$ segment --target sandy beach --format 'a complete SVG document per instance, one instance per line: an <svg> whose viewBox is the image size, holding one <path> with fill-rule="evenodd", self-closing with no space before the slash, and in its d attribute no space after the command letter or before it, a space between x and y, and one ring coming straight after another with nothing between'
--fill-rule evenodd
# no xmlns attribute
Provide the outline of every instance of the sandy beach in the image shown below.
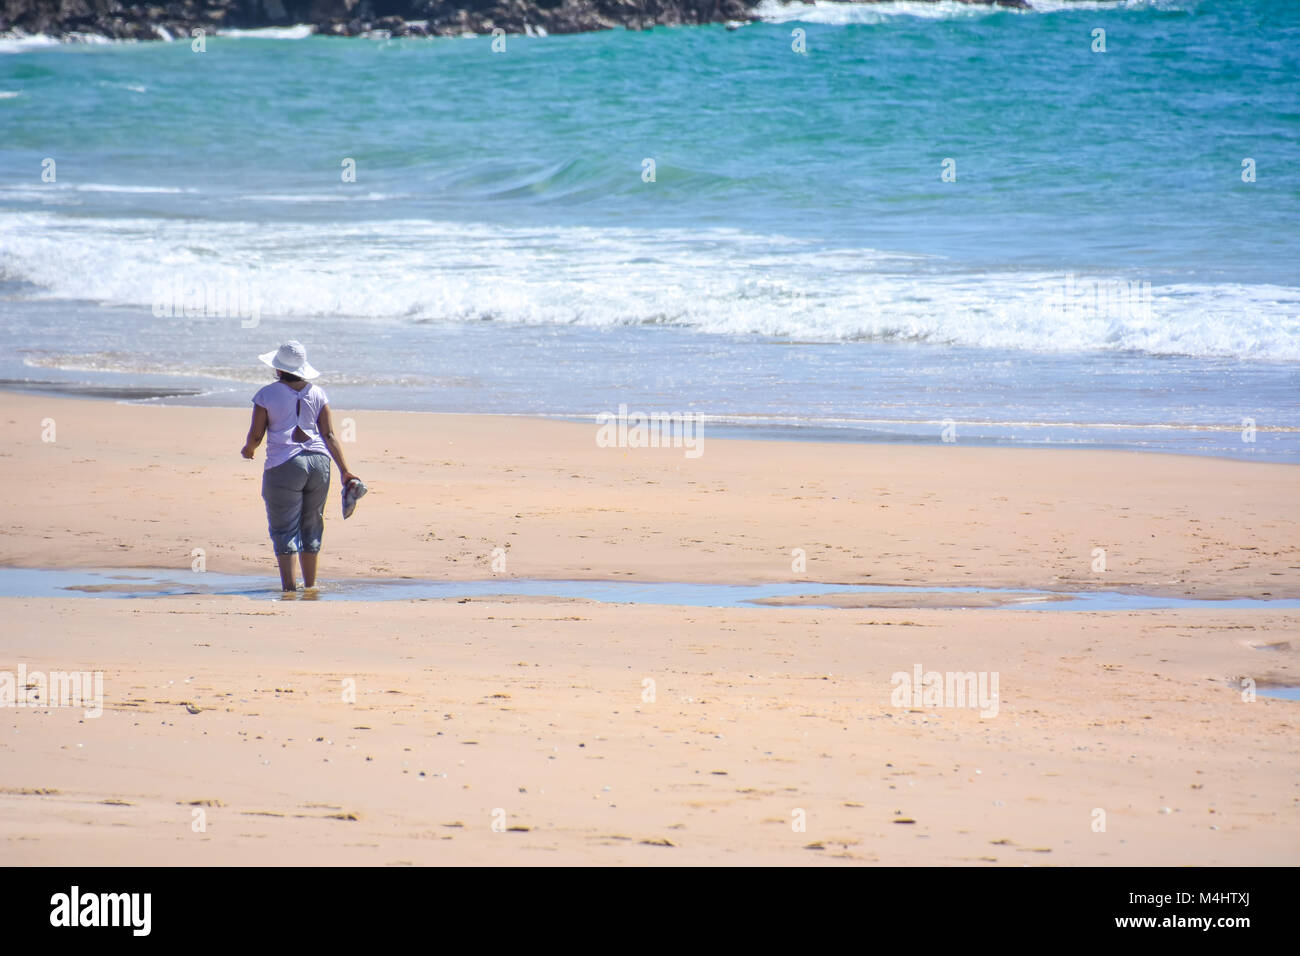
<svg viewBox="0 0 1300 956"><path fill-rule="evenodd" d="M1243 699L1242 682L1300 684L1300 611L1268 608L1098 612L933 606L900 590L880 606L692 608L511 597L373 602L206 596L143 599L1 598L0 670L103 670L104 715L57 707L0 708L0 854L13 864L684 864L1293 865L1300 861L1295 700ZM741 441L706 438L698 459L677 448L598 448L595 425L524 418L336 410L355 429L347 458L373 489L349 522L338 518L337 483L328 506L321 578L392 577L463 580L526 578L746 583L796 581L860 584L1131 592L1195 598L1300 598L1300 507L1294 466L1123 452ZM0 566L35 568L167 568L188 572L199 548L208 571L275 577L258 490L262 464L239 458L248 409L168 408L0 392L4 495L0 502ZM997 674L998 711L897 702L892 676L914 670Z"/></svg>

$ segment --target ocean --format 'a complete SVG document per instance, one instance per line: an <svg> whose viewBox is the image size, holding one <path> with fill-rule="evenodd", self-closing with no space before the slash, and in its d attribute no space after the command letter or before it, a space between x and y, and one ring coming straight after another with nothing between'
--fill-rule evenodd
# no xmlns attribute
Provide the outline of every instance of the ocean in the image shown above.
<svg viewBox="0 0 1300 956"><path fill-rule="evenodd" d="M336 409L386 408L587 418L620 408L702 415L715 436L1148 450L1300 462L1300 4L1290 0L1036 3L1033 11L903 2L766 6L760 23L537 37L427 39L326 39L299 28L207 37L204 53L187 42L59 44L0 39L0 385L148 402L244 406L268 372L255 358L291 336L304 342Z"/></svg>

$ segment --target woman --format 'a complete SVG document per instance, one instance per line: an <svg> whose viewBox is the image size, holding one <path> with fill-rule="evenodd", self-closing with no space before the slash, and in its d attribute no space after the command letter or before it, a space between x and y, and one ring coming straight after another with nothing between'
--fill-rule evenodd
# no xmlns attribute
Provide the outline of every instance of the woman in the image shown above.
<svg viewBox="0 0 1300 956"><path fill-rule="evenodd" d="M320 374L307 361L304 345L293 339L258 358L277 371L278 380L256 392L251 425L241 454L251 460L264 436L269 437L262 486L270 535L277 559L283 591L295 591L294 554L298 554L305 588L314 588L323 528L323 513L330 482L330 455L339 466L345 489L353 478L333 431L328 400L323 390L309 382Z"/></svg>

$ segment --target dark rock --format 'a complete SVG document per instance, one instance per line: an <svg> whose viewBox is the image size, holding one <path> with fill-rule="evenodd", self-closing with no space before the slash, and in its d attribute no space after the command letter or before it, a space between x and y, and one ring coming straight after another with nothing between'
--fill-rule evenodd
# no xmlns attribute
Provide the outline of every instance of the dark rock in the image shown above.
<svg viewBox="0 0 1300 956"><path fill-rule="evenodd" d="M467 32L488 34L496 27L513 34L541 28L549 33L562 34L614 29L647 30L654 26L754 21L754 0L179 0L143 2L116 0L0 0L0 31L66 36L71 33L89 33L116 39L159 39L159 25L174 37L189 37L193 28L251 28L308 23L320 34L355 37L371 30L387 31L391 36L455 36ZM966 3L1028 9L1028 0L959 0ZM413 20L427 21L428 28L409 24Z"/></svg>

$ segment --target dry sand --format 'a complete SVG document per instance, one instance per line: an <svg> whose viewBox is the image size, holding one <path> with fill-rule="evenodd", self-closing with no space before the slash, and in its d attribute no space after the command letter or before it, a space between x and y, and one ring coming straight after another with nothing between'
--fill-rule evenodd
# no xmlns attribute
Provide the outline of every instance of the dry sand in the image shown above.
<svg viewBox="0 0 1300 956"><path fill-rule="evenodd" d="M507 598L371 603L218 597L1 599L0 667L104 671L106 711L97 719L68 708L0 709L0 859L7 863L477 863L1294 864L1300 861L1300 777L1295 744L1297 701L1241 698L1241 678L1300 684L1300 611L1216 609L1107 613L982 608L675 608ZM598 449L593 425L492 417L334 411L357 424L349 463L374 489L346 524L332 495L321 574L488 579L494 548L505 549L509 577L741 582L790 581L1138 590L1183 595L1300 597L1296 468L1159 455L723 441L707 436L698 460L677 449ZM247 410L147 407L0 393L3 476L0 564L33 567L190 567L192 549L204 548L208 571L274 574L257 490L261 465L239 459ZM998 673L999 713L891 703L891 674L923 669ZM1106 572L1093 572L1093 548L1106 548ZM794 548L806 551L807 571L791 572Z"/></svg>

